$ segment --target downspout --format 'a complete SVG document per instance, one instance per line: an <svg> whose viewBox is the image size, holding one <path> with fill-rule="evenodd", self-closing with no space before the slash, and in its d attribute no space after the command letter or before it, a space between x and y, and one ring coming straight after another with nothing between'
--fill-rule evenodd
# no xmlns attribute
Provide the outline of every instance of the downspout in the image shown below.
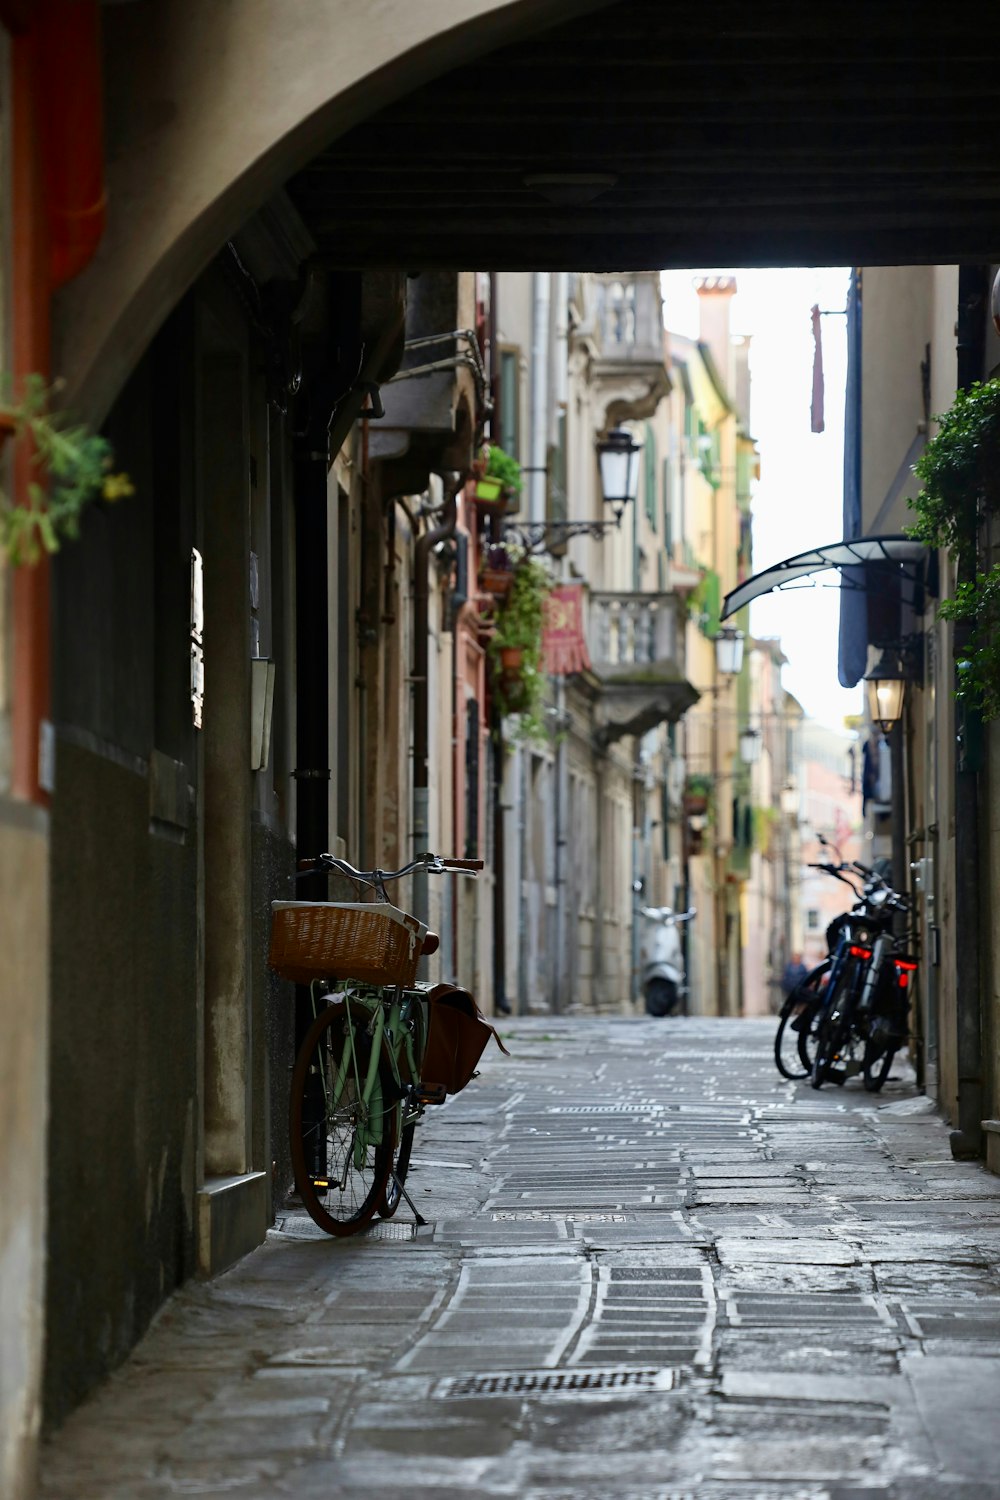
<svg viewBox="0 0 1000 1500"><path fill-rule="evenodd" d="M425 852L428 846L429 832L429 776L428 771L429 715L428 674L429 660L429 579L430 555L433 548L454 535L457 523L457 497L465 476L461 474L451 485L440 523L417 540L414 553L413 742L414 751L412 827L413 853ZM415 914L422 922L428 918L428 877L426 871L415 871L413 878L413 905Z"/></svg>
<svg viewBox="0 0 1000 1500"><path fill-rule="evenodd" d="M980 905L989 884L980 881L980 810L978 758L971 740L982 738L975 716L967 710L954 772L956 911L962 915L960 940L956 945L956 1036L958 1087L958 1128L949 1134L952 1153L958 1160L981 1156L983 1147L982 1119L984 1114L981 939L984 930ZM964 391L983 377L988 279L988 266L960 266L957 331L957 387ZM971 559L958 559L957 583L960 587L975 571L977 545L973 547ZM973 628L959 623L954 630L954 654L957 662Z"/></svg>
<svg viewBox="0 0 1000 1500"><path fill-rule="evenodd" d="M494 1010L508 1014L510 1007L506 993L506 863L503 789L504 751L502 717L495 701L491 705L491 742L493 746L492 815L494 860L493 877L493 966L492 970ZM502 399L501 360L499 351L498 278L494 271L489 276L490 300L489 325L489 365L492 408L490 416L490 435L492 441L500 442L502 438Z"/></svg>
<svg viewBox="0 0 1000 1500"><path fill-rule="evenodd" d="M33 7L4 7L3 21L12 31L9 84L11 99L11 200L12 364L18 395L24 378L33 373L49 378L51 357L50 306L52 293L83 270L94 254L104 228L105 211L101 64L98 5L92 0L59 6L51 1ZM40 730L51 712L50 561L45 555L36 565L12 570L12 743L11 790L17 798L39 802L46 800L39 778ZM35 475L28 444L20 442L14 456L14 492L21 504Z"/></svg>
<svg viewBox="0 0 1000 1500"><path fill-rule="evenodd" d="M532 327L529 501L529 521L535 523L545 521L548 426L548 393L550 298L550 272L535 272L533 276L533 304Z"/></svg>
<svg viewBox="0 0 1000 1500"><path fill-rule="evenodd" d="M568 730L565 675L556 678L556 719L554 814L554 874L556 894L556 927L552 971L552 1008L555 1013L562 1012L567 1001L567 858L568 769L566 739ZM553 422L557 428L552 438L558 438L558 424L561 415L565 418L568 400L568 327L569 276L566 271L555 275L555 321ZM566 564L564 558L560 563L560 573L564 578Z"/></svg>

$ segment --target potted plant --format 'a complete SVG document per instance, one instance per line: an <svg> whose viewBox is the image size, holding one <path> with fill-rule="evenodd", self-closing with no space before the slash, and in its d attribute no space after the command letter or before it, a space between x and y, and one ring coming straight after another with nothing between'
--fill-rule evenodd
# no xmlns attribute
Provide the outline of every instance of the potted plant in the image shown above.
<svg viewBox="0 0 1000 1500"><path fill-rule="evenodd" d="M495 503L520 494L522 487L521 468L519 462L497 445L492 444L484 447L480 460L474 465L475 477L475 498L488 503Z"/></svg>
<svg viewBox="0 0 1000 1500"><path fill-rule="evenodd" d="M494 688L502 713L520 715L519 735L523 738L539 737L546 732L541 710L544 702L545 680L542 662L543 605L552 585L544 565L535 559L523 558L514 566L511 587L497 609L495 630L488 647L494 670Z"/></svg>
<svg viewBox="0 0 1000 1500"><path fill-rule="evenodd" d="M497 597L504 597L512 587L514 579L514 568L513 561L506 547L502 545L494 545L488 548L480 573L480 582L483 590Z"/></svg>
<svg viewBox="0 0 1000 1500"><path fill-rule="evenodd" d="M691 774L686 780L684 796L684 810L690 814L698 814L705 813L708 809L712 788L711 778L703 774Z"/></svg>
<svg viewBox="0 0 1000 1500"><path fill-rule="evenodd" d="M94 500L116 501L135 492L127 474L113 472L113 454L108 441L83 425L71 426L48 410L52 393L41 376L33 375L25 380L23 400L0 411L0 441L7 437L31 441L34 465L46 483L32 481L27 487L27 504L20 504L0 490L0 552L14 565L37 562L43 552L54 553L64 540L77 538L83 511Z"/></svg>

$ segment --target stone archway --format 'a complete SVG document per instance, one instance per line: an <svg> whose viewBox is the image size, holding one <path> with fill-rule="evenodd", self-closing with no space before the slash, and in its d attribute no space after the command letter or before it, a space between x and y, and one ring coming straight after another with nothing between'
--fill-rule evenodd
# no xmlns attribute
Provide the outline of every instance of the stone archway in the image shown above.
<svg viewBox="0 0 1000 1500"><path fill-rule="evenodd" d="M332 140L401 94L483 53L609 0L386 0L362 8L348 0L242 0L238 7L217 0L165 0L155 5L104 7L109 223L93 264L58 298L53 369L67 380L67 404L92 421L101 420L163 319L226 239L296 171Z"/></svg>

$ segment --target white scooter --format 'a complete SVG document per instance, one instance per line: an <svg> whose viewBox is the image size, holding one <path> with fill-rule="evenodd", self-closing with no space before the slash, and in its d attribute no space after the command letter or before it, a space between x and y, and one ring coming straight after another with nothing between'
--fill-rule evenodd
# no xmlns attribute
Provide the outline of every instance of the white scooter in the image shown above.
<svg viewBox="0 0 1000 1500"><path fill-rule="evenodd" d="M684 981L685 975L679 925L692 919L696 914L695 908L679 914L669 907L641 907L640 911L646 922L641 948L642 970L642 989L647 1014L658 1017L668 1016L676 1010L685 991Z"/></svg>

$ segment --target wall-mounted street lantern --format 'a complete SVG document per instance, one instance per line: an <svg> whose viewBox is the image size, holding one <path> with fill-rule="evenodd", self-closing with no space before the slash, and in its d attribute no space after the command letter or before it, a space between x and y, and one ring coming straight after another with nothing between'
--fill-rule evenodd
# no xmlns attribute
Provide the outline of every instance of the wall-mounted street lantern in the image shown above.
<svg viewBox="0 0 1000 1500"><path fill-rule="evenodd" d="M626 506L635 502L638 493L639 473L639 457L642 447L625 428L613 428L603 439L597 442L597 447L603 502L612 509L617 524L620 520Z"/></svg>
<svg viewBox="0 0 1000 1500"><path fill-rule="evenodd" d="M760 731L752 727L748 727L742 731L739 737L739 749L740 757L744 764L751 765L760 761L763 745L763 739Z"/></svg>
<svg viewBox="0 0 1000 1500"><path fill-rule="evenodd" d="M522 522L504 523L504 533L530 553L547 551L563 546L570 538L587 535L600 542L608 532L619 527L626 507L635 502L638 493L639 475L639 456L643 446L624 428L615 428L596 443L603 502L612 513L614 519Z"/></svg>
<svg viewBox="0 0 1000 1500"><path fill-rule="evenodd" d="M788 817L793 817L799 812L799 794L798 789L792 782L788 782L781 788L780 800L781 811Z"/></svg>
<svg viewBox="0 0 1000 1500"><path fill-rule="evenodd" d="M887 734L901 718L905 691L905 680L897 665L882 663L873 673L865 678L870 718Z"/></svg>
<svg viewBox="0 0 1000 1500"><path fill-rule="evenodd" d="M902 717L906 682L920 680L922 669L922 637L917 635L906 637L883 648L878 662L872 665L864 679L870 718L887 734Z"/></svg>
<svg viewBox="0 0 1000 1500"><path fill-rule="evenodd" d="M730 676L738 675L742 667L744 644L744 634L734 626L726 625L720 628L715 638L716 664L719 675Z"/></svg>

